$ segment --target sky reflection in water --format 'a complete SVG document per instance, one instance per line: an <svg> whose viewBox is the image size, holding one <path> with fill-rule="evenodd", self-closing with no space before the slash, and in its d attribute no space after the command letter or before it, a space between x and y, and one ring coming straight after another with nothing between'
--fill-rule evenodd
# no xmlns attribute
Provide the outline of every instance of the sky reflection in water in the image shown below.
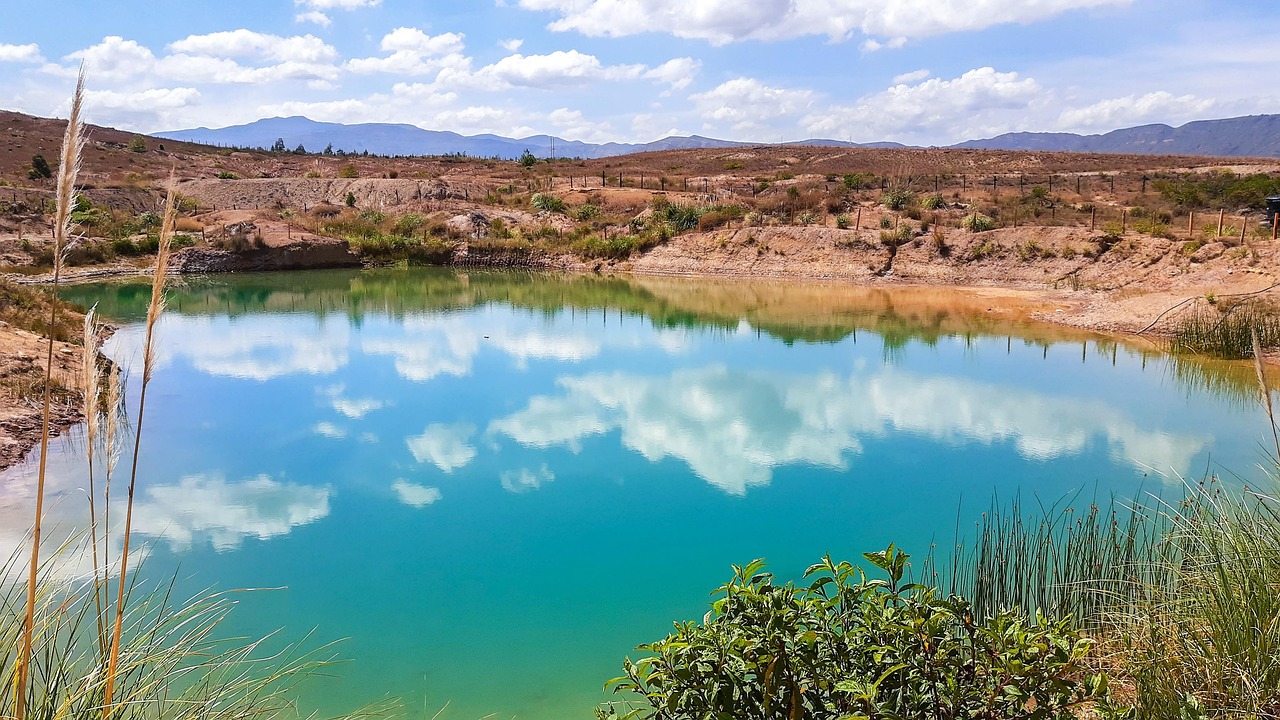
<svg viewBox="0 0 1280 720"><path fill-rule="evenodd" d="M672 620L702 616L710 589L725 579L729 564L766 556L779 573L792 577L827 551L845 559L894 541L921 555L971 517L998 495L1131 495L1166 487L1215 463L1246 474L1256 461L1263 422L1241 369L1174 369L1167 360L1083 335L1000 320L949 297L822 286L388 270L196 279L175 290L162 324L136 512L138 532L151 540L147 572L159 577L177 571L182 588L285 587L242 602L231 627L252 635L284 626L290 638L316 627L318 640L347 637L337 678L308 686L303 705L334 713L389 694L403 697L410 716L430 716L448 701L447 717L585 718L625 653L667 632ZM67 295L122 321L106 351L131 367L138 363L144 293L131 284L75 287ZM66 441L54 459L52 515L64 536L85 523L83 467ZM0 490L0 552L18 546L30 517L34 472L29 465L9 472Z"/></svg>

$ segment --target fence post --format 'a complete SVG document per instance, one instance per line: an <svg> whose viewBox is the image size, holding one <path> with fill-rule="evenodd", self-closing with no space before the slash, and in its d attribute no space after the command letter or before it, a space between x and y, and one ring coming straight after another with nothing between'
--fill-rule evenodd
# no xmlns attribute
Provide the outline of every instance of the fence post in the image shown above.
<svg viewBox="0 0 1280 720"><path fill-rule="evenodd" d="M1220 238L1222 237L1224 229L1225 209L1221 209L1220 212L1217 231L1217 237Z"/></svg>
<svg viewBox="0 0 1280 720"><path fill-rule="evenodd" d="M1195 213L1194 209L1190 211L1188 225L1188 236L1193 238L1194 234L1194 225Z"/></svg>
<svg viewBox="0 0 1280 720"><path fill-rule="evenodd" d="M1097 210L1096 212L1096 206L1091 209L1091 216L1090 229L1092 233L1096 228L1096 218Z"/></svg>
<svg viewBox="0 0 1280 720"><path fill-rule="evenodd" d="M862 208L860 204L857 211L857 218L855 224L855 230L860 231L861 218L862 212Z"/></svg>

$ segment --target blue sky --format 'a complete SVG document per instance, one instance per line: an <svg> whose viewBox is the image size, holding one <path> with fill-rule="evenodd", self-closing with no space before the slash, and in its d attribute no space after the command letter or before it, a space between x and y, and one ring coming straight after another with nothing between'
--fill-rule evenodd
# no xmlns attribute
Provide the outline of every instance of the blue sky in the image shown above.
<svg viewBox="0 0 1280 720"><path fill-rule="evenodd" d="M0 107L45 116L64 115L78 65L87 65L90 121L142 132L237 124L271 116L298 115L334 122L404 122L430 129L521 136L544 132L575 140L645 142L671 134L699 134L728 139L771 142L819 137L939 145L1016 130L1098 132L1150 122L1181 124L1190 120L1280 112L1280 20L1273 0L483 0L474 3L433 0L226 0L217 3L168 0L0 0Z"/></svg>

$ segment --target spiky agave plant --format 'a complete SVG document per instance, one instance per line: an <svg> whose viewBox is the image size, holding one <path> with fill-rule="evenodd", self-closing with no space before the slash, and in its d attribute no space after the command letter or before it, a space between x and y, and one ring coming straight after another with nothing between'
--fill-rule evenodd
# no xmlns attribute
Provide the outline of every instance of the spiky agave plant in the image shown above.
<svg viewBox="0 0 1280 720"><path fill-rule="evenodd" d="M74 207L75 189L84 141L81 113L85 82L83 67L77 80L63 141L57 184L55 214L53 226L53 279L43 396L43 414L35 516L32 528L32 543L27 588L27 604L24 623L20 638L15 681L19 688L26 688L29 681L40 563L40 546L50 427L51 397L54 339L58 307L56 298L62 264L62 255L71 233L71 212ZM26 692L19 692L16 699L15 714L17 720L26 720Z"/></svg>

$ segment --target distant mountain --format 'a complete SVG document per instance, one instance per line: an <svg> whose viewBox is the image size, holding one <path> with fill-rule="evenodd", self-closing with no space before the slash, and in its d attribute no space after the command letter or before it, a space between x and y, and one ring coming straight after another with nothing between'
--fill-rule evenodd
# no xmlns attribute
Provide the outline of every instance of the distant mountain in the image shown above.
<svg viewBox="0 0 1280 720"><path fill-rule="evenodd" d="M331 145L348 153L368 152L381 155L429 155L462 154L474 157L517 158L527 149L538 157L579 157L589 159L660 150L743 147L763 144L721 140L702 136L670 137L643 144L612 143L596 144L543 135L515 139L489 134L466 136L447 131L426 130L409 124L374 123L350 125L312 121L304 117L267 118L246 124L217 129L202 128L156 133L155 137L213 145L269 148L280 138L291 151L300 144L313 153ZM1261 115L1228 119L1197 121L1176 128L1160 124L1123 129L1099 135L1021 132L959 143L952 148L974 149L1215 156L1280 157L1280 115ZM811 139L782 144L836 147L903 148L908 146L893 142L857 143L826 139Z"/></svg>
<svg viewBox="0 0 1280 720"><path fill-rule="evenodd" d="M1067 133L1010 133L987 139L969 141L952 146L956 148L1006 150L1056 151L1137 154L1280 157L1280 115L1260 115L1227 119L1198 121L1175 128L1160 123L1118 130L1098 135L1082 135Z"/></svg>
<svg viewBox="0 0 1280 720"><path fill-rule="evenodd" d="M377 123L348 125L313 121L306 117L266 118L247 124L217 129L201 128L154 133L155 137L210 145L269 148L280 138L291 151L301 145L311 152L321 151L330 145L336 150L352 153L368 152L381 155L429 155L462 154L474 157L517 158L527 149L538 157L579 157L589 159L661 150L745 147L761 144L721 140L699 136L669 137L645 144L608 143L597 144L566 140L548 135L538 135L516 139L489 134L466 136L454 132L427 130L412 125ZM904 147L896 143L861 144L832 140L811 140L787 145L817 145L841 147Z"/></svg>

